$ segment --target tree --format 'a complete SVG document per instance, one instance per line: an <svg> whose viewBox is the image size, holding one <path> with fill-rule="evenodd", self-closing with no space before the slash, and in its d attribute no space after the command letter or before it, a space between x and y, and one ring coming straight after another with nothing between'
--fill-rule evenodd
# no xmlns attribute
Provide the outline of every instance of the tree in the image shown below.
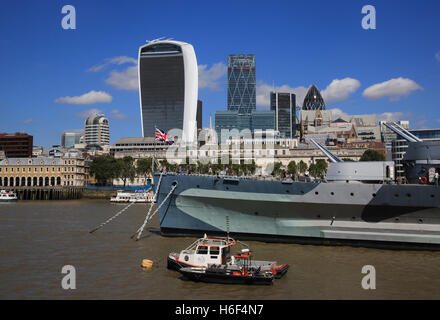
<svg viewBox="0 0 440 320"><path fill-rule="evenodd" d="M374 150L370 149L369 149L364 152L359 161L385 161L385 156L382 154Z"/></svg>
<svg viewBox="0 0 440 320"><path fill-rule="evenodd" d="M281 176L281 174L283 170L281 169L282 165L282 163L280 162L276 162L274 163L273 174L275 177L280 176Z"/></svg>
<svg viewBox="0 0 440 320"><path fill-rule="evenodd" d="M292 176L296 176L298 169L295 161L290 161L287 167L287 172Z"/></svg>
<svg viewBox="0 0 440 320"><path fill-rule="evenodd" d="M350 158L343 158L341 159L345 162L354 162L354 160Z"/></svg>
<svg viewBox="0 0 440 320"><path fill-rule="evenodd" d="M327 171L328 165L327 161L322 159L318 159L316 162L316 173L318 177L323 178L325 175Z"/></svg>
<svg viewBox="0 0 440 320"><path fill-rule="evenodd" d="M118 171L118 177L123 180L125 188L127 180L133 182L136 175L136 170L134 164L134 159L130 156L125 156L125 157L121 159L117 159Z"/></svg>
<svg viewBox="0 0 440 320"><path fill-rule="evenodd" d="M108 181L118 176L118 168L115 158L109 155L105 155L103 156L99 156L95 157L90 165L90 174L94 175L95 178L100 185L104 185L108 183Z"/></svg>
<svg viewBox="0 0 440 320"><path fill-rule="evenodd" d="M136 173L144 177L145 182L147 181L147 177L152 173L152 158L145 158L137 160L136 165Z"/></svg>
<svg viewBox="0 0 440 320"><path fill-rule="evenodd" d="M301 160L298 165L298 171L302 174L303 174L307 171L308 167L306 163L302 160Z"/></svg>

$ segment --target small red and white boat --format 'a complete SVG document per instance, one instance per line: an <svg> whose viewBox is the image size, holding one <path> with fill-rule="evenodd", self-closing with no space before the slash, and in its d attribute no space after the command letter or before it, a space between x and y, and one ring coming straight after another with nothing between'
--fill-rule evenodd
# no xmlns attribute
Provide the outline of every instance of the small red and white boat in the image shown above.
<svg viewBox="0 0 440 320"><path fill-rule="evenodd" d="M275 261L262 261L250 259L251 253L248 245L228 237L207 236L206 233L203 238L198 239L185 249L178 253L170 253L167 260L167 268L178 271L182 268L187 268L191 267L198 268L206 268L214 266L233 266L241 269L245 264L247 268L253 268L257 269L261 272L271 272L274 278L279 279L286 273L289 267L287 264L279 264ZM246 247L235 254L231 252L234 247L239 246Z"/></svg>

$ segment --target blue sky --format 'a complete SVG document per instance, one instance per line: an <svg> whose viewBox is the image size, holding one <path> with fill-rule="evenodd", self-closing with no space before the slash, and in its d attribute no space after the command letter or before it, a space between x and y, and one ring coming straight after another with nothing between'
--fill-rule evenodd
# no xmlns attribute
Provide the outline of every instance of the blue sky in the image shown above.
<svg viewBox="0 0 440 320"><path fill-rule="evenodd" d="M122 137L141 136L141 130L138 92L135 86L135 60L139 46L150 40L164 36L191 43L195 47L199 68L199 97L203 102L203 115L204 127L209 125L209 115L218 110L226 110L226 71L227 55L235 53L256 53L257 73L257 105L260 110L268 107L268 94L274 85L278 90L295 92L300 98L313 82L322 91L328 107L336 116L342 112L349 114L378 113L378 119L410 120L413 128L440 127L440 106L437 99L440 89L440 1L343 0L325 1L124 1L65 0L61 1L9 1L2 3L0 13L0 79L1 101L0 132L24 131L34 136L34 145L49 146L60 143L61 133L65 130L82 128L85 117L91 112L100 111L110 118L111 143ZM365 30L360 26L363 15L360 11L364 5L374 5L376 10L376 30ZM65 30L60 26L63 15L61 10L64 5L73 5L76 10L76 30Z"/></svg>

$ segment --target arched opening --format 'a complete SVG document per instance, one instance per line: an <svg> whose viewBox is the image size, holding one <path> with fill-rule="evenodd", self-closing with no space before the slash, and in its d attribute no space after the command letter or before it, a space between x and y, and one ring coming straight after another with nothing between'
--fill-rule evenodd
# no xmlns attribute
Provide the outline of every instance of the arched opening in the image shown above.
<svg viewBox="0 0 440 320"><path fill-rule="evenodd" d="M20 186L20 178L18 177L16 177L15 182L15 186Z"/></svg>
<svg viewBox="0 0 440 320"><path fill-rule="evenodd" d="M6 177L4 177L4 186L8 186L8 178Z"/></svg>
<svg viewBox="0 0 440 320"><path fill-rule="evenodd" d="M39 177L39 186L43 186L43 177Z"/></svg>
<svg viewBox="0 0 440 320"><path fill-rule="evenodd" d="M56 181L58 182L56 183L57 185L61 185L61 178L59 177L57 177Z"/></svg>
<svg viewBox="0 0 440 320"><path fill-rule="evenodd" d="M23 177L21 179L21 186L26 186L26 179L27 178Z"/></svg>
<svg viewBox="0 0 440 320"><path fill-rule="evenodd" d="M29 177L27 179L27 186L32 186L32 179L33 178Z"/></svg>
<svg viewBox="0 0 440 320"><path fill-rule="evenodd" d="M49 177L45 177L45 186L49 186Z"/></svg>
<svg viewBox="0 0 440 320"><path fill-rule="evenodd" d="M3 179L0 178L0 186L4 185L3 184Z"/></svg>
<svg viewBox="0 0 440 320"><path fill-rule="evenodd" d="M50 185L53 186L55 185L55 177L51 177L50 181Z"/></svg>
<svg viewBox="0 0 440 320"><path fill-rule="evenodd" d="M35 177L33 179L33 186L37 186L38 184L38 179L39 178Z"/></svg>
<svg viewBox="0 0 440 320"><path fill-rule="evenodd" d="M9 181L9 185L12 186L14 186L14 178L12 177L10 177Z"/></svg>

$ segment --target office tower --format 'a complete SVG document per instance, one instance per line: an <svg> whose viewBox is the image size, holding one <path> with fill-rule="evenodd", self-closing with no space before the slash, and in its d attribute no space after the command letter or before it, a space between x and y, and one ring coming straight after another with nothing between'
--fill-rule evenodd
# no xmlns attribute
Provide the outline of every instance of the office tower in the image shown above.
<svg viewBox="0 0 440 320"><path fill-rule="evenodd" d="M312 85L309 89L304 99L302 110L325 110L326 108L324 100L321 95L318 89L315 85Z"/></svg>
<svg viewBox="0 0 440 320"><path fill-rule="evenodd" d="M275 130L279 131L281 138L292 138L296 136L296 98L295 94L290 93L272 92L270 94L270 109L275 112Z"/></svg>
<svg viewBox="0 0 440 320"><path fill-rule="evenodd" d="M79 144L82 136L84 135L84 132L81 130L77 130L79 131L66 131L62 133L61 141L61 145L65 148L70 148L74 147L75 144Z"/></svg>
<svg viewBox="0 0 440 320"><path fill-rule="evenodd" d="M16 133L14 134L0 133L0 150L2 150L7 158L30 157L32 156L33 144L33 136L29 135L25 133Z"/></svg>
<svg viewBox="0 0 440 320"><path fill-rule="evenodd" d="M89 117L85 122L85 143L88 145L97 145L101 146L105 145L109 145L110 139L109 128L109 124L108 120L104 115L100 114L96 114Z"/></svg>
<svg viewBox="0 0 440 320"><path fill-rule="evenodd" d="M175 128L183 130L183 139L188 142L193 141L197 126L196 120L198 88L198 72L196 56L192 45L183 42L170 40L154 40L139 48L139 61L138 65L140 105L142 126L142 133L144 137L153 137L155 133L155 127L168 131Z"/></svg>
<svg viewBox="0 0 440 320"><path fill-rule="evenodd" d="M236 111L240 114L249 114L256 109L256 78L255 55L251 54L241 54L237 55L228 55L228 98L227 102L228 106L228 111Z"/></svg>
<svg viewBox="0 0 440 320"><path fill-rule="evenodd" d="M196 117L197 125L197 129L198 131L202 129L202 123L203 119L202 114L202 108L203 104L201 100L197 100L197 113Z"/></svg>

